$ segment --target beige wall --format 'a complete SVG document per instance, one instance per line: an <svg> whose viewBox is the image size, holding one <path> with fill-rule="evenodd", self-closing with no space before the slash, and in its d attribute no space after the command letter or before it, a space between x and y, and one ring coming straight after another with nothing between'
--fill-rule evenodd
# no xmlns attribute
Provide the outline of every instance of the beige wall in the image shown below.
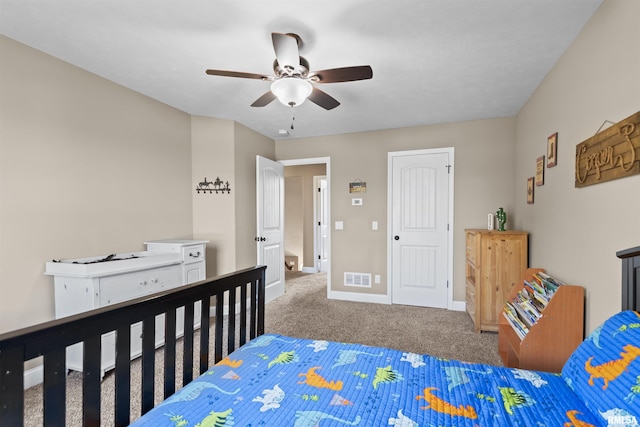
<svg viewBox="0 0 640 427"><path fill-rule="evenodd" d="M256 154L273 159L275 150L274 141L233 121L204 117L192 117L192 139L194 238L209 240L207 247L207 275L211 276L229 273L239 269L256 265L256 248L254 238L256 234ZM209 182L219 177L223 182L230 182L231 193L197 193L194 188L206 177Z"/></svg>
<svg viewBox="0 0 640 427"><path fill-rule="evenodd" d="M511 215L508 227L513 223L515 185L512 178L515 172L514 158L515 120L512 117L400 129L281 141L276 142L277 160L331 157L331 220L344 222L344 231L331 230L331 286L334 291L354 292L354 288L343 287L343 276L345 271L379 274L383 277L380 285L373 284L370 292L374 294L386 294L388 290L386 277L387 253L387 153L393 151L446 147L455 147L454 283L454 300L463 301L465 288L464 271L464 228L486 227L487 214L502 206ZM367 182L367 192L358 194L363 198L363 206L353 207L347 185L357 179ZM375 219L379 224L379 231L371 231L371 223Z"/></svg>
<svg viewBox="0 0 640 427"><path fill-rule="evenodd" d="M172 238L191 238L192 232L190 116L0 35L0 200L0 332L6 331L52 319L54 315L53 279L43 274L46 260L70 258L143 250L145 240Z"/></svg>
<svg viewBox="0 0 640 427"><path fill-rule="evenodd" d="M302 180L302 176L287 176L287 168L285 167L284 189L285 193L284 239L285 263L289 263L288 267L296 271L300 270L304 259L304 210L303 201L304 201ZM292 265L286 256L296 256L296 262Z"/></svg>
<svg viewBox="0 0 640 427"><path fill-rule="evenodd" d="M546 268L560 279L586 287L586 306L587 330L591 331L608 316L620 310L621 266L614 252L640 245L640 175L578 189L574 187L574 158L576 145L593 136L605 120L617 122L640 110L640 2L629 0L606 0L577 38L536 90L517 116L516 225L532 231L530 261L532 265ZM535 203L527 206L525 196L526 178L535 175L535 159L546 153L546 138L554 132L558 132L558 166L546 170L544 186L535 188Z"/></svg>
<svg viewBox="0 0 640 427"><path fill-rule="evenodd" d="M208 240L206 257L207 261L207 278L235 270L235 251L236 246L235 231L236 224L235 207L235 198L237 193L236 182L234 178L235 169L233 161L234 155L234 121L196 116L191 118L192 172L193 234L194 238ZM215 181L218 177L224 182L230 181L231 194L195 192L195 189L205 178L209 181Z"/></svg>
<svg viewBox="0 0 640 427"><path fill-rule="evenodd" d="M287 237L291 232L291 228L295 228L296 240L300 240L300 245L295 247L291 247L292 253L298 256L301 267L315 268L314 251L314 202L316 191L314 187L314 176L324 176L326 173L326 164L312 164L310 165L286 166L284 172L286 179L297 179L300 181L299 186L299 205L297 210L292 210L290 215L285 215L285 243L289 243ZM286 194L285 199L288 204L288 199L290 194L285 187ZM285 250L288 251L290 247L285 244Z"/></svg>

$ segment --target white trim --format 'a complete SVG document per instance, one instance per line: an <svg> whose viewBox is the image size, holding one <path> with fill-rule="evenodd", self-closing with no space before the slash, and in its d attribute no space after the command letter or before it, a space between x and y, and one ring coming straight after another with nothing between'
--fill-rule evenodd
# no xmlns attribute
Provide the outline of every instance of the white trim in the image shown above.
<svg viewBox="0 0 640 427"><path fill-rule="evenodd" d="M385 295L383 294L371 294L350 292L338 291L330 291L328 295L328 299L343 300L343 301L360 302L373 303L384 304L391 305L390 294Z"/></svg>
<svg viewBox="0 0 640 427"><path fill-rule="evenodd" d="M464 301L452 301L451 306L449 309L449 310L454 311L466 311L466 302Z"/></svg>
<svg viewBox="0 0 640 427"><path fill-rule="evenodd" d="M296 159L286 160L278 160L285 166L294 166L314 164L325 164L325 172L329 194L327 199L327 223L331 225L331 178L330 157L319 157L315 158ZM331 237L332 233L328 232L328 241L327 241L329 257L327 268L327 297L330 298L331 288L331 270L332 260ZM304 272L305 268L303 267L302 271Z"/></svg>
<svg viewBox="0 0 640 427"><path fill-rule="evenodd" d="M319 164L329 164L330 160L330 157L318 157L314 158L295 159L285 160L277 160L285 166L296 166L300 165Z"/></svg>
<svg viewBox="0 0 640 427"><path fill-rule="evenodd" d="M25 371L24 376L24 388L25 390L29 388L37 385L43 383L43 376L44 378L43 369L43 364Z"/></svg>
<svg viewBox="0 0 640 427"><path fill-rule="evenodd" d="M211 318L215 318L216 312L216 307L215 305L211 305L209 311L209 317ZM229 306L226 302L223 306L223 315L228 317L229 313ZM239 301L235 303L235 312L237 316L240 313L241 307L241 302ZM246 304L248 308L251 304L251 298L247 296ZM265 300L265 305L268 301ZM199 325L198 328L200 327Z"/></svg>
<svg viewBox="0 0 640 427"><path fill-rule="evenodd" d="M453 290L454 286L453 275L453 253L454 217L454 190L455 160L454 155L455 151L454 147L442 147L444 148L411 150L403 151L388 152L388 156L387 169L388 173L387 180L387 229L392 231L392 201L391 199L393 187L392 178L392 162L394 157L399 156L407 156L429 154L436 154L445 153L449 155L449 162L451 166L449 174L449 204L448 221L449 225L448 244L448 255L447 278L449 286L447 292L447 309L454 310L454 306L459 307L453 299ZM387 292L389 300L391 302L392 284L392 254L391 235L387 241Z"/></svg>
<svg viewBox="0 0 640 427"><path fill-rule="evenodd" d="M448 281L449 285L448 292L448 305L449 309L454 310L453 290L454 288L454 270L453 266L454 254L453 246L454 238L453 240L454 232L454 201L455 197L454 192L455 187L454 183L455 169L455 148L450 146L447 150L450 154L449 158L450 162L449 177L449 215L448 222L450 226L449 229L449 239L448 243L449 251ZM459 311L464 311L466 308L466 303L464 308Z"/></svg>
<svg viewBox="0 0 640 427"><path fill-rule="evenodd" d="M301 272L306 273L316 273L318 272L317 268L313 267L307 267L303 266L301 270Z"/></svg>

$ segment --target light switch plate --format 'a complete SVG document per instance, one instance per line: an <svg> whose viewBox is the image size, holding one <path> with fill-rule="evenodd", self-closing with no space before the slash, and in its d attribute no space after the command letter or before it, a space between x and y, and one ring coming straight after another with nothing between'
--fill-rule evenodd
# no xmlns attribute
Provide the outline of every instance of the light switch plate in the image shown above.
<svg viewBox="0 0 640 427"><path fill-rule="evenodd" d="M361 198L352 198L352 205L355 206L362 206L363 204L363 199Z"/></svg>
<svg viewBox="0 0 640 427"><path fill-rule="evenodd" d="M343 221L336 221L335 224L335 229L338 230L343 230L344 226Z"/></svg>

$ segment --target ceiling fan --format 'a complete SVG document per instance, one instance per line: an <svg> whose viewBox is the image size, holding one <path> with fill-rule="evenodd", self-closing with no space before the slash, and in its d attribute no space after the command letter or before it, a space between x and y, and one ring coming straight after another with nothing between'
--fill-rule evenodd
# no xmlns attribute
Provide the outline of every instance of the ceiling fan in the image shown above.
<svg viewBox="0 0 640 427"><path fill-rule="evenodd" d="M205 72L210 75L256 79L272 82L270 90L264 94L251 104L252 107L263 107L277 99L285 105L292 107L302 104L307 98L312 102L327 110L331 110L341 104L337 100L312 84L344 82L371 79L373 74L372 69L369 65L337 68L318 71L311 71L307 60L298 54L302 41L298 35L291 33L272 33L272 41L276 57L273 66L274 76L242 72L209 69Z"/></svg>

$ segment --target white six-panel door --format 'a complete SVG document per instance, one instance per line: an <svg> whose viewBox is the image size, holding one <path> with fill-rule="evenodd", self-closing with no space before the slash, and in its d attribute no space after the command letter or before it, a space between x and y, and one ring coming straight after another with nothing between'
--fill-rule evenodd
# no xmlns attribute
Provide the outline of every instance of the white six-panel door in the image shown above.
<svg viewBox="0 0 640 427"><path fill-rule="evenodd" d="M257 233L256 237L257 249L257 265L267 265L265 282L266 286L266 298L267 302L283 294L285 289L284 266L284 165L257 155L256 165L257 219Z"/></svg>
<svg viewBox="0 0 640 427"><path fill-rule="evenodd" d="M449 151L436 151L423 154L408 152L389 153L390 187L390 271L392 303L443 308L448 306L449 238L449 173L451 162Z"/></svg>

